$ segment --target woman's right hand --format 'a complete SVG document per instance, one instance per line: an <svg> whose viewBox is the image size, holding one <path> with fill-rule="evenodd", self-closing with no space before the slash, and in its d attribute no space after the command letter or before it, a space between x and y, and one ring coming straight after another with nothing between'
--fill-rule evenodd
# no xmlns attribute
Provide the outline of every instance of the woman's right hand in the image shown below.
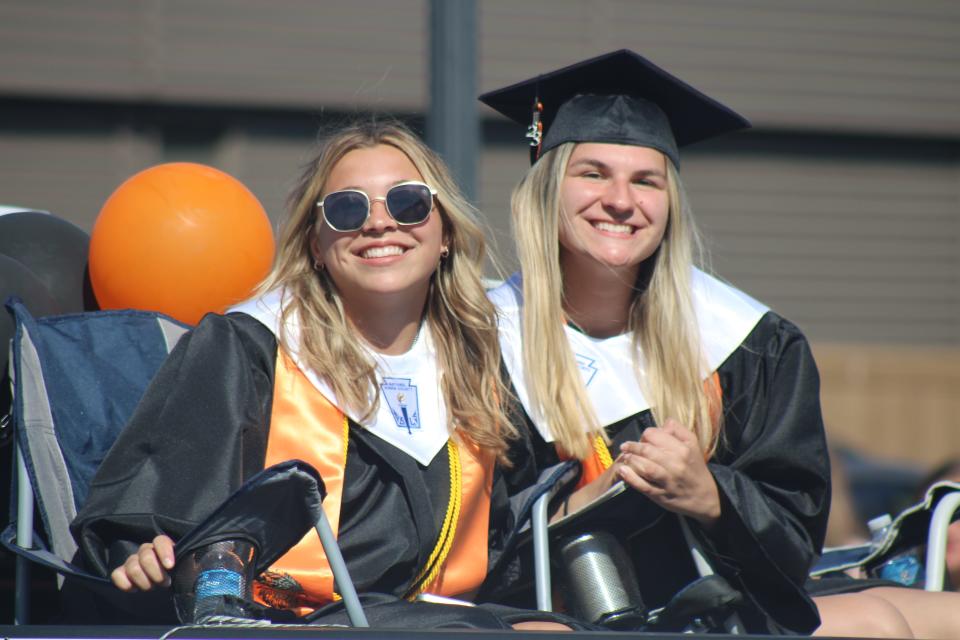
<svg viewBox="0 0 960 640"><path fill-rule="evenodd" d="M129 556L125 562L111 573L111 580L116 587L125 592L148 591L156 587L169 587L171 582L169 571L175 566L174 541L166 535L159 535L151 542L142 544L137 552Z"/></svg>

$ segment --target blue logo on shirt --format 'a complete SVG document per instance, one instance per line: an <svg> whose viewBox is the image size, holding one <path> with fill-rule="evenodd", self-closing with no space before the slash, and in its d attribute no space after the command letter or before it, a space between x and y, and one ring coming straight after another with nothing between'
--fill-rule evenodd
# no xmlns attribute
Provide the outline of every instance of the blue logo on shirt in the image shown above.
<svg viewBox="0 0 960 640"><path fill-rule="evenodd" d="M392 378L386 377L380 386L383 396L386 400L397 427L406 430L410 435L414 429L420 430L419 410L416 386L410 384L411 380L407 378Z"/></svg>
<svg viewBox="0 0 960 640"><path fill-rule="evenodd" d="M597 360L575 353L575 360L584 380L584 385L588 386L596 374L598 370L594 365Z"/></svg>

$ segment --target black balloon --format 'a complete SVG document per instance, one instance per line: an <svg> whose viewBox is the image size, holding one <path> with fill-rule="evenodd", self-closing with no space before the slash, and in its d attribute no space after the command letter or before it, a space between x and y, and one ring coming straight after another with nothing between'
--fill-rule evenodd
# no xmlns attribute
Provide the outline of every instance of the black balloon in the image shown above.
<svg viewBox="0 0 960 640"><path fill-rule="evenodd" d="M16 260L29 269L42 284L58 305L60 312L65 313L97 309L87 275L89 235L78 227L53 215L31 211L6 214L0 217L0 253Z"/></svg>

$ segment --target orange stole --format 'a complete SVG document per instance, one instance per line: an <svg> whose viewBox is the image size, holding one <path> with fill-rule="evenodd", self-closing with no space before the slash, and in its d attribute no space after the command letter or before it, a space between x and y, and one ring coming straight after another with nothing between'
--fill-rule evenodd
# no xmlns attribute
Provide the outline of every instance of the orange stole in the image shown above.
<svg viewBox="0 0 960 640"><path fill-rule="evenodd" d="M490 504L494 465L495 461L493 454L468 441L462 439L457 442L461 468L461 506L453 545L436 579L422 591L447 596L458 596L478 588L486 576L488 563L488 537Z"/></svg>
<svg viewBox="0 0 960 640"><path fill-rule="evenodd" d="M327 493L322 505L335 535L338 531L347 447L348 419L339 409L320 393L282 350L278 350L275 372L273 403L265 466L293 459L301 459L315 467L323 479ZM275 562L267 574L255 583L255 596L258 601L277 607L294 609L301 615L333 599L333 575L316 532L311 530L291 549ZM303 588L302 592L286 590L283 574L289 575ZM276 581L276 590L263 583Z"/></svg>
<svg viewBox="0 0 960 640"><path fill-rule="evenodd" d="M582 470L581 478L574 489L579 489L600 476L610 465L606 460L612 459L608 450L606 457L596 450L599 446L607 447L605 443L597 436L593 453L589 458L581 460ZM719 422L722 410L722 389L720 385L719 374L715 372L704 381L704 387L710 401L710 417L715 429ZM561 459L565 460L571 458L559 451Z"/></svg>
<svg viewBox="0 0 960 640"><path fill-rule="evenodd" d="M594 450L588 458L581 460L582 473L574 489L575 490L579 489L588 484L601 475L610 466L604 458L611 459L610 453L603 457L597 449L598 446L606 447L607 445L600 436L596 436L594 442ZM570 459L564 453L563 459Z"/></svg>
<svg viewBox="0 0 960 640"><path fill-rule="evenodd" d="M266 454L265 467L291 459L300 459L314 466L323 478L327 491L323 506L335 535L338 531L347 451L349 422L344 413L319 392L287 355L280 350L277 357L270 431ZM460 442L458 447L462 478L461 510L452 547L438 575L425 591L445 595L458 595L479 587L487 573L487 540L494 457L473 444ZM316 533L310 530L302 540L277 561L253 586L256 601L275 607L291 609L302 616L335 598L332 572ZM294 579L302 588L303 592L291 592L284 573Z"/></svg>

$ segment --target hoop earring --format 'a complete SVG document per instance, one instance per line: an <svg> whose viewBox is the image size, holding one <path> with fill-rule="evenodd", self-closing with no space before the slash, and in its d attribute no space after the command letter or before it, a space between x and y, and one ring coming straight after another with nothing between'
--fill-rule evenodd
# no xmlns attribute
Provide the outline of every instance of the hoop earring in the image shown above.
<svg viewBox="0 0 960 640"><path fill-rule="evenodd" d="M450 255L450 251L449 247L445 246L441 248L440 256L442 261L443 260L445 259Z"/></svg>
<svg viewBox="0 0 960 640"><path fill-rule="evenodd" d="M325 269L325 264L319 262L319 260L315 258L313 261L313 267L315 271L320 272L324 271Z"/></svg>

